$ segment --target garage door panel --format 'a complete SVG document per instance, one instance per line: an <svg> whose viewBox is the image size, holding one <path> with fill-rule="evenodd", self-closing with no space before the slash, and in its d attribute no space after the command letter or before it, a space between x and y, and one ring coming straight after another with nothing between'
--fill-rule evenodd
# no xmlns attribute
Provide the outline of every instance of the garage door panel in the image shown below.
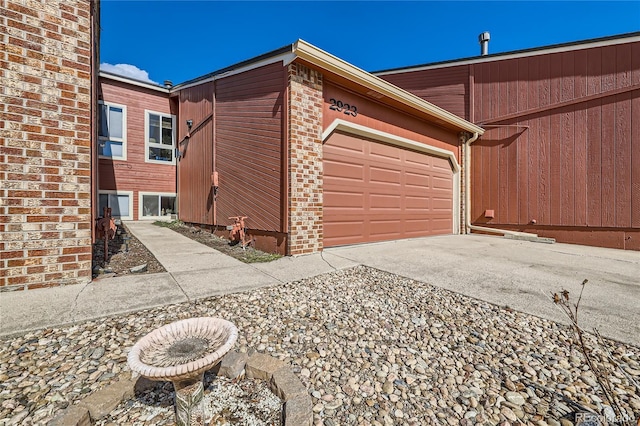
<svg viewBox="0 0 640 426"><path fill-rule="evenodd" d="M324 206L323 210L324 224L323 236L325 247L340 245L451 233L453 225L453 174L450 168L442 170L442 165L449 165L448 160L344 134L334 133L324 145ZM348 149L351 143L356 148Z"/></svg>
<svg viewBox="0 0 640 426"><path fill-rule="evenodd" d="M369 169L369 181L373 183L378 182L386 184L392 184L400 185L402 173L398 170L396 170L371 166Z"/></svg>
<svg viewBox="0 0 640 426"><path fill-rule="evenodd" d="M451 209L452 199L448 198L432 197L431 202L431 207L434 212L449 212Z"/></svg>
<svg viewBox="0 0 640 426"><path fill-rule="evenodd" d="M439 158L435 158L435 161L433 161L432 166L434 170L440 170L444 172L448 172L451 171L451 165L448 159Z"/></svg>
<svg viewBox="0 0 640 426"><path fill-rule="evenodd" d="M410 211L414 210L421 211L429 210L431 207L431 201L430 197L420 196L410 196L408 195L404 197L405 201L405 210Z"/></svg>
<svg viewBox="0 0 640 426"><path fill-rule="evenodd" d="M325 208L342 209L347 209L351 208L364 209L364 194L357 192L353 192L325 191L325 200L323 203Z"/></svg>
<svg viewBox="0 0 640 426"><path fill-rule="evenodd" d="M369 207L371 211L380 210L397 210L401 208L402 197L400 195L382 194L370 194L369 199L370 202Z"/></svg>
<svg viewBox="0 0 640 426"><path fill-rule="evenodd" d="M431 229L432 233L436 234L450 234L451 232L450 219L441 218L443 219L431 219Z"/></svg>
<svg viewBox="0 0 640 426"><path fill-rule="evenodd" d="M410 187L415 187L421 189L425 187L430 187L431 183L430 182L430 175L426 174L413 173L409 172L405 172L405 186Z"/></svg>
<svg viewBox="0 0 640 426"><path fill-rule="evenodd" d="M331 148L331 153L339 153L342 155L364 155L366 147L366 141L361 139L351 140L346 139L336 139L332 141Z"/></svg>
<svg viewBox="0 0 640 426"><path fill-rule="evenodd" d="M366 141L366 145L370 154L372 158L381 157L387 158L391 160L400 161L402 154L403 150L397 147L389 145L377 143L370 143L370 141Z"/></svg>
<svg viewBox="0 0 640 426"><path fill-rule="evenodd" d="M341 162L334 161L328 160L330 161L325 160L324 164L324 173L327 179L356 181L361 182L364 178L364 173L365 169L363 165L355 163Z"/></svg>
<svg viewBox="0 0 640 426"><path fill-rule="evenodd" d="M385 236L393 237L398 235L402 231L401 224L394 218L383 220L370 220L370 232L369 237L387 237Z"/></svg>
<svg viewBox="0 0 640 426"><path fill-rule="evenodd" d="M355 241L355 240L359 239L364 232L364 224L360 221L350 221L343 220L332 222L326 225L324 231L325 233L329 232L330 235L339 235L342 240L346 239Z"/></svg>
<svg viewBox="0 0 640 426"><path fill-rule="evenodd" d="M425 167L431 168L433 162L432 157L422 154L411 151L406 151L406 155L404 160L408 167L416 167L421 169Z"/></svg>
<svg viewBox="0 0 640 426"><path fill-rule="evenodd" d="M423 219L414 219L405 221L405 234L412 236L420 236L424 233L424 229L429 229L430 223L429 225L430 220L427 218Z"/></svg>
<svg viewBox="0 0 640 426"><path fill-rule="evenodd" d="M452 188L452 181L451 179L447 179L441 176L434 175L433 177L432 175L432 188L436 190L440 189L441 190L446 190L448 193Z"/></svg>
<svg viewBox="0 0 640 426"><path fill-rule="evenodd" d="M403 193L405 196L422 197L428 197L432 195L430 185L415 186L403 185Z"/></svg>

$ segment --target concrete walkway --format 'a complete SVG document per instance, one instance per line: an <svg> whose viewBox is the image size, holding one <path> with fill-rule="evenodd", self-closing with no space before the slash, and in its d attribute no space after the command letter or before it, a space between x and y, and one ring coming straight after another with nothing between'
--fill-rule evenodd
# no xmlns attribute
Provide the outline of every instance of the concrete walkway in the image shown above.
<svg viewBox="0 0 640 426"><path fill-rule="evenodd" d="M16 334L31 330L62 325L122 313L160 306L192 301L201 298L234 292L247 291L265 286L279 284L332 271L337 267L350 267L356 263L328 254L307 256L295 258L283 258L268 264L250 265L239 261L166 228L156 226L148 222L127 222L127 227L155 256L168 272L153 274L129 275L95 280L87 284L0 293L0 336ZM330 264L322 260L323 256Z"/></svg>
<svg viewBox="0 0 640 426"><path fill-rule="evenodd" d="M144 222L128 222L129 229L156 257L168 272L157 274L133 275L97 280L87 284L0 294L0 335L7 335L153 307L192 301L204 297L242 291L288 282L340 269L362 264L425 282L497 304L566 323L565 318L550 299L550 293L566 289L577 299L582 279L589 279L581 303L581 322L587 331L596 326L603 335L640 346L640 253L636 252L561 244L543 244L486 236L443 236L327 249L321 254L284 258L265 264L246 264L167 229Z"/></svg>

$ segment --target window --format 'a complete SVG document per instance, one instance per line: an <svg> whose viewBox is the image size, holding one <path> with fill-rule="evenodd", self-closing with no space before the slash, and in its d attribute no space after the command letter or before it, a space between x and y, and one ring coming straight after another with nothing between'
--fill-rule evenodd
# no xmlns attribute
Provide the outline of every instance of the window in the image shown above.
<svg viewBox="0 0 640 426"><path fill-rule="evenodd" d="M146 111L146 161L150 162L166 164L175 164L174 156L175 144L175 116L171 115Z"/></svg>
<svg viewBox="0 0 640 426"><path fill-rule="evenodd" d="M100 157L113 159L126 160L127 156L126 147L126 106L114 104L100 101L98 111L99 118L98 141L98 154Z"/></svg>
<svg viewBox="0 0 640 426"><path fill-rule="evenodd" d="M176 193L151 193L139 192L140 200L140 212L139 219L165 217L177 213L176 206Z"/></svg>
<svg viewBox="0 0 640 426"><path fill-rule="evenodd" d="M133 220L132 213L133 208L132 205L133 197L131 192L100 191L98 197L98 216L101 217L103 216L104 207L110 207L112 210L112 217L128 220Z"/></svg>

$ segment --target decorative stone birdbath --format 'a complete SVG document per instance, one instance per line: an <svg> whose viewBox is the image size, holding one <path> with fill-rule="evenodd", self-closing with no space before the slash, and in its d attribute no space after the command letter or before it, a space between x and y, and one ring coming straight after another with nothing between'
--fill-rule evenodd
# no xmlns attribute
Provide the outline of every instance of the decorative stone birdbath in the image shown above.
<svg viewBox="0 0 640 426"><path fill-rule="evenodd" d="M204 372L212 368L231 348L237 339L238 333L235 324L220 318L208 317L201 317L177 321L156 329L139 340L128 353L128 365L134 371L151 380L172 382L175 390L175 402L176 422L178 426L204 426L204 411L202 405L204 390L203 380Z"/></svg>

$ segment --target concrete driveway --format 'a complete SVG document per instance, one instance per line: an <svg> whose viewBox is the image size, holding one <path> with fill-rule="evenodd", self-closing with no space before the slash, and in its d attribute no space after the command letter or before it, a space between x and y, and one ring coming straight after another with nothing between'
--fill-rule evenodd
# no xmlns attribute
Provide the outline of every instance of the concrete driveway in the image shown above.
<svg viewBox="0 0 640 426"><path fill-rule="evenodd" d="M501 237L478 235L455 236L443 236L327 249L324 253L326 259L333 257L362 264L425 282L499 305L566 323L566 317L552 301L550 293L568 289L572 301L577 301L583 280L588 278L580 304L579 324L589 332L595 327L605 336L640 346L640 252L564 244L549 244L505 239Z"/></svg>

